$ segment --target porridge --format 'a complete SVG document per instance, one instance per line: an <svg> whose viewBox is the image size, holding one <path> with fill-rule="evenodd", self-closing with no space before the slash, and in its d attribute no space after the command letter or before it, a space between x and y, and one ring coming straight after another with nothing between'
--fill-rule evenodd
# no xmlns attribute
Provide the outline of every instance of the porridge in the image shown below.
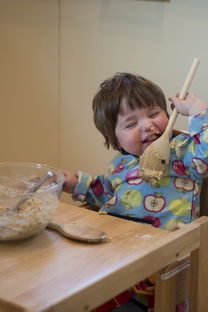
<svg viewBox="0 0 208 312"><path fill-rule="evenodd" d="M37 233L46 227L53 217L53 215L57 207L59 200L56 192L36 192L30 195L27 200L20 204L17 211L13 212L9 207L12 207L17 200L17 191L14 189L7 188L0 185L0 241L5 240L12 240L24 238L31 236Z"/></svg>

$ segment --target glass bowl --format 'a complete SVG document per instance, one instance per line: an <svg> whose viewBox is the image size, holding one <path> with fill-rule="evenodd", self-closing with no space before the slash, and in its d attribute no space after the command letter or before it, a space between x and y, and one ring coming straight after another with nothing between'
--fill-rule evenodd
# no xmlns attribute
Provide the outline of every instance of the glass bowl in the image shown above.
<svg viewBox="0 0 208 312"><path fill-rule="evenodd" d="M61 171L43 164L25 163L0 163L0 241L18 240L32 236L43 230L52 219L55 212L58 206L64 181L64 176ZM49 171L53 173L52 177L47 180L36 192L30 192L30 189ZM17 211L13 211L12 208L20 199L26 197L27 198L23 203L19 205Z"/></svg>

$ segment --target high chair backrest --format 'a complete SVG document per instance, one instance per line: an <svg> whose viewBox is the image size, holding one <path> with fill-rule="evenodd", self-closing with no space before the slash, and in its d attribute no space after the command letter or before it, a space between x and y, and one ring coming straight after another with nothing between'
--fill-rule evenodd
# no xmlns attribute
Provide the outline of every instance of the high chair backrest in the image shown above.
<svg viewBox="0 0 208 312"><path fill-rule="evenodd" d="M201 191L200 198L200 216L208 216L208 177L204 179Z"/></svg>

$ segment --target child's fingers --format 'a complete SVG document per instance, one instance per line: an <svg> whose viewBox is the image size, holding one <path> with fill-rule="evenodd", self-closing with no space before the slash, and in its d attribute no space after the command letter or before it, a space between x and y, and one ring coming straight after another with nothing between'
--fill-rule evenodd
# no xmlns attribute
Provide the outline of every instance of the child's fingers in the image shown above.
<svg viewBox="0 0 208 312"><path fill-rule="evenodd" d="M175 106L172 102L170 106L172 110L176 107Z"/></svg>

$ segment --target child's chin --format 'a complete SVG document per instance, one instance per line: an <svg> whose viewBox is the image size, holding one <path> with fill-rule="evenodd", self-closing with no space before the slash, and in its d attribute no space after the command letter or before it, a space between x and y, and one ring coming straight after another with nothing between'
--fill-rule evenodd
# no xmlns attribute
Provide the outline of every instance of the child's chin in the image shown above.
<svg viewBox="0 0 208 312"><path fill-rule="evenodd" d="M149 142L143 143L143 152L144 152L146 148L154 142L155 141L151 141Z"/></svg>
<svg viewBox="0 0 208 312"><path fill-rule="evenodd" d="M129 153L136 156L140 156L142 153L143 152L139 150L138 152L138 150L134 151L133 150Z"/></svg>

